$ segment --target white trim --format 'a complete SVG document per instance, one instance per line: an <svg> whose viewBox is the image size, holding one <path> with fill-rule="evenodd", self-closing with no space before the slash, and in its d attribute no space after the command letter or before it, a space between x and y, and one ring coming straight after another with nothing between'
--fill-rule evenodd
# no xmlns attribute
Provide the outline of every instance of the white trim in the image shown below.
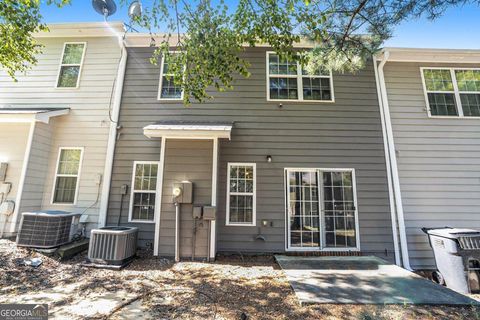
<svg viewBox="0 0 480 320"><path fill-rule="evenodd" d="M160 161L134 161L133 166L131 185L130 192L130 201L129 208L128 223L156 223L155 216L155 210L157 206L157 188L159 181L159 171ZM150 193L155 194L155 200L154 215L153 220L141 219L133 219L132 215L133 213L133 208L134 194L136 193ZM136 167L141 164L150 164L148 165L157 164L157 182L155 190L136 190L135 187Z"/></svg>
<svg viewBox="0 0 480 320"><path fill-rule="evenodd" d="M332 71L329 71L329 76L322 75L316 76L302 75L302 68L299 62L296 62L297 66L297 75L280 75L278 74L270 75L269 70L269 56L272 54L277 54L273 51L266 51L266 93L267 101L276 102L289 102L312 103L333 103L335 102ZM331 95L331 100L304 100L303 95L303 78L328 78L330 83ZM289 78L297 80L297 91L298 99L270 99L270 78Z"/></svg>
<svg viewBox="0 0 480 320"><path fill-rule="evenodd" d="M152 124L143 128L144 131L144 135L150 138L163 137L171 139L218 139L220 138L231 139L231 133L232 125L172 125Z"/></svg>
<svg viewBox="0 0 480 320"><path fill-rule="evenodd" d="M119 21L109 21L103 22L86 22L64 23L59 23L47 24L49 31L36 32L32 34L36 38L53 38L72 37L76 38L93 37L107 37L118 36L118 34L123 34L125 30L123 22Z"/></svg>
<svg viewBox="0 0 480 320"><path fill-rule="evenodd" d="M434 49L428 48L391 48L386 47L376 57L380 62L388 51L388 61L395 62L411 62L434 63L451 63L455 64L466 63L480 63L480 50L460 49Z"/></svg>
<svg viewBox="0 0 480 320"><path fill-rule="evenodd" d="M360 242L359 221L356 179L356 173L354 168L314 168L308 167L306 168L284 168L285 204L286 236L285 251L293 252L297 251L309 251L332 252L357 252L361 250ZM352 176L352 188L354 207L356 246L352 247L338 248L326 247L324 241L325 231L324 226L322 221L324 217L323 208L323 179L321 179L320 174L325 172L351 172ZM288 211L290 201L289 196L290 182L288 178L288 173L297 171L306 172L313 172L317 174L318 186L318 197L319 211L320 247L291 247L290 222L290 217Z"/></svg>
<svg viewBox="0 0 480 320"><path fill-rule="evenodd" d="M469 70L473 70L480 71L480 68L473 68L451 67L420 67L420 71L426 106L427 112L429 118L436 118L441 119L445 118L450 119L480 119L480 116L465 116L463 112L463 107L461 101L460 94L479 94L480 96L480 91L460 91L458 88L458 84L456 76L455 71ZM432 115L428 98L428 93L437 93L454 94L458 116L452 116ZM425 78L424 74L424 70L448 70L450 73L454 90L452 91L439 91L427 90Z"/></svg>
<svg viewBox="0 0 480 320"><path fill-rule="evenodd" d="M70 109L63 109L48 111L38 111L28 110L24 111L12 110L10 111L0 108L0 123L28 123L36 121L48 124L51 117L61 116L69 113Z"/></svg>
<svg viewBox="0 0 480 320"><path fill-rule="evenodd" d="M17 194L16 195L14 212L12 220L12 223L10 227L10 233L16 233L16 227L23 194L23 189L25 184L25 180L28 168L29 161L32 147L35 128L36 122L32 121L30 124L29 133L25 150L20 177L18 184ZM5 218L5 225L7 221Z"/></svg>
<svg viewBox="0 0 480 320"><path fill-rule="evenodd" d="M227 165L227 176L226 209L226 226L256 226L256 163L230 162ZM253 196L252 213L252 223L234 223L230 222L230 194L231 196L230 187L230 168L234 166L244 166L248 167L249 166L253 167L253 192L237 192L233 195L249 195Z"/></svg>
<svg viewBox="0 0 480 320"><path fill-rule="evenodd" d="M387 138L388 146L388 150L390 157L391 172L392 174L393 186L398 223L401 247L400 245L402 256L402 260L404 268L411 270L409 258L408 245L406 233L405 222L399 177L395 148L392 123L389 109L389 105L385 79L384 74L384 67L389 57L388 50L385 54L378 67L378 72L382 102L381 107L383 108L385 125L386 129L385 134Z"/></svg>
<svg viewBox="0 0 480 320"><path fill-rule="evenodd" d="M217 205L217 184L218 176L217 178L218 172L218 138L215 138L213 141L212 177L212 191L211 206L216 207ZM216 254L216 219L211 221L210 232L210 258L215 258Z"/></svg>
<svg viewBox="0 0 480 320"><path fill-rule="evenodd" d="M54 88L56 89L63 90L67 90L78 89L82 72L87 46L87 42L64 42L62 53L60 58L56 81ZM59 87L58 84L60 79L61 69L64 66L72 66L79 67L79 71L77 79L76 86L74 87ZM65 51L66 46L70 44L83 44L83 49L82 56L81 60L79 64L63 64L63 62Z"/></svg>
<svg viewBox="0 0 480 320"><path fill-rule="evenodd" d="M163 83L163 78L164 74L163 74L165 58L165 55L162 55L161 65L160 70L160 75L158 91L157 98L158 101L183 101L184 97L184 90L182 89L180 98L162 98L161 95L161 91ZM178 53L175 51L169 51L169 53L173 54Z"/></svg>
<svg viewBox="0 0 480 320"><path fill-rule="evenodd" d="M54 176L51 200L50 204L55 205L59 205L74 206L77 204L81 174L82 165L83 163L84 147L60 147L58 153ZM54 202L57 179L58 176L63 177L77 177L76 185L75 194L73 203ZM59 163L62 150L80 150L80 158L79 162L78 171L76 175L72 174L58 174Z"/></svg>
<svg viewBox="0 0 480 320"><path fill-rule="evenodd" d="M162 136L161 141L160 158L158 170L157 187L156 192L155 215L154 250L154 255L157 256L159 255L160 225L161 227L161 212L163 188L164 166L165 160L166 138Z"/></svg>
<svg viewBox="0 0 480 320"><path fill-rule="evenodd" d="M391 220L392 234L394 249L395 261L396 265L401 266L401 258L399 241L398 234L396 212L392 179L390 162L390 155L388 151L388 144L386 132L385 120L384 113L382 105L383 104L381 96L380 84L380 80L378 74L378 67L377 62L374 58L373 62L374 64L374 72L375 76L378 101L379 105L379 109L381 120L382 134L384 149L387 178L389 201Z"/></svg>
<svg viewBox="0 0 480 320"><path fill-rule="evenodd" d="M123 90L126 65L128 53L124 45L122 40L119 39L119 43L122 48L122 56L119 62L115 84L115 91L112 112L112 118L110 122L109 134L107 142L107 147L103 180L103 185L99 211L98 226L103 227L106 225L109 196L113 166L113 161L117 136L117 132L120 109Z"/></svg>

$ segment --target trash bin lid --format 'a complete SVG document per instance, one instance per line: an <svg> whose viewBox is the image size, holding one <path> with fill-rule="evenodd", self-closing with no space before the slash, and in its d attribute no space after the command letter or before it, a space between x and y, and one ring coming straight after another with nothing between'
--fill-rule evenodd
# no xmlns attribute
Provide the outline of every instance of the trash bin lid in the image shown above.
<svg viewBox="0 0 480 320"><path fill-rule="evenodd" d="M442 237L450 239L458 239L464 237L471 237L480 236L480 231L478 230L471 229L455 228L438 228L440 229L435 229L427 230L428 234Z"/></svg>

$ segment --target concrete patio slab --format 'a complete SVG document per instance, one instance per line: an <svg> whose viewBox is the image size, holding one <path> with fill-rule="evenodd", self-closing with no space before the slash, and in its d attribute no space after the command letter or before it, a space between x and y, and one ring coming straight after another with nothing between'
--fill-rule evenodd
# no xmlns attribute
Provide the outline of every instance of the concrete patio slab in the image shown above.
<svg viewBox="0 0 480 320"><path fill-rule="evenodd" d="M480 303L468 297L432 282L404 269L376 257L365 256L361 257L311 257L283 256L274 256L285 273L301 304L324 303L347 304L417 304L440 305L477 305Z"/></svg>

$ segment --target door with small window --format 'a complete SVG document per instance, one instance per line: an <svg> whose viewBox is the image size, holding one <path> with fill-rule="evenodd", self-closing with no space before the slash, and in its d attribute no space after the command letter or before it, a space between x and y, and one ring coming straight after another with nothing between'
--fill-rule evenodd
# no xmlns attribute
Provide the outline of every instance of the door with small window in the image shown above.
<svg viewBox="0 0 480 320"><path fill-rule="evenodd" d="M287 227L287 250L312 251L316 250L335 251L358 249L358 225L356 205L354 169L321 169L310 168L306 169L286 169Z"/></svg>

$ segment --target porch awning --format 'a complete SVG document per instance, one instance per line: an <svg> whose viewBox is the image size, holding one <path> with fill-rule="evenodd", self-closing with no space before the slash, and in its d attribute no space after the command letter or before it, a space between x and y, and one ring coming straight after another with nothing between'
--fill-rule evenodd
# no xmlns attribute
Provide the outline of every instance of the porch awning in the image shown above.
<svg viewBox="0 0 480 320"><path fill-rule="evenodd" d="M50 118L57 116L65 115L69 113L70 109L66 107L58 107L38 106L34 106L0 105L0 122L26 122L37 121L45 123L48 123Z"/></svg>
<svg viewBox="0 0 480 320"><path fill-rule="evenodd" d="M200 121L192 121L172 120L170 121L161 121L147 126L143 128L144 132L144 135L150 138L158 137L173 138L200 139L223 138L230 139L231 135L231 131L233 126L233 122L222 122Z"/></svg>

